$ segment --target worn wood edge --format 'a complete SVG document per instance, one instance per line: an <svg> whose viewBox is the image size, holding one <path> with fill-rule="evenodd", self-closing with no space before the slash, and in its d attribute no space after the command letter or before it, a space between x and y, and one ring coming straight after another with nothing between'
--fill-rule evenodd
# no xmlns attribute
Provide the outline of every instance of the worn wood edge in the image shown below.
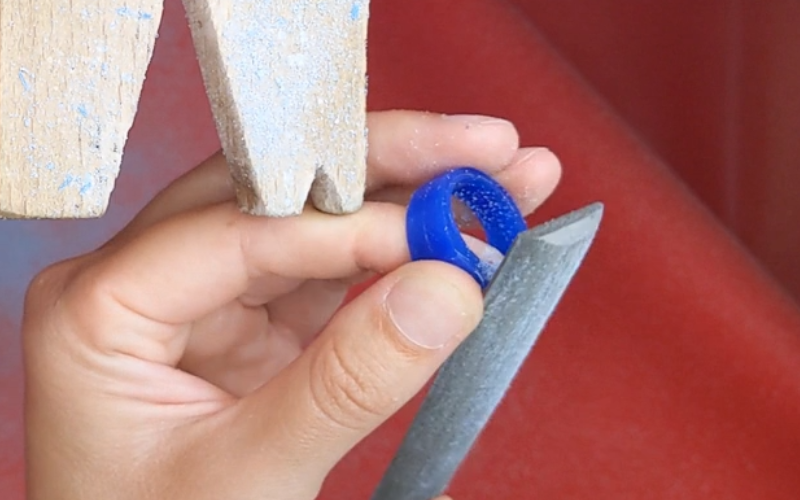
<svg viewBox="0 0 800 500"><path fill-rule="evenodd" d="M266 4L255 0L184 0L201 71L224 152L231 169L241 209L249 214L277 217L301 214L309 197L318 210L330 213L350 213L359 209L363 202L366 173L367 141L366 114L366 45L369 10L369 0L275 0Z"/></svg>
<svg viewBox="0 0 800 500"><path fill-rule="evenodd" d="M77 0L35 4L18 0L2 0L3 7L0 13L0 152L0 217L51 219L101 217L105 212L120 169L123 150L135 116L148 65L151 59L163 9L162 0L131 0L111 3L101 0Z"/></svg>

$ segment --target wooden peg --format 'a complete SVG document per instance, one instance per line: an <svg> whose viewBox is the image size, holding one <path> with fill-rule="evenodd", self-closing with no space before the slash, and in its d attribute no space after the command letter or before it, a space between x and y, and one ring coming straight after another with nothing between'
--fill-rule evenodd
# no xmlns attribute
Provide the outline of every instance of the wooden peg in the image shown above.
<svg viewBox="0 0 800 500"><path fill-rule="evenodd" d="M76 218L97 217L105 212L120 166L123 150L136 110L147 67L150 61L162 13L162 0L0 0L0 216L20 218Z"/></svg>
<svg viewBox="0 0 800 500"><path fill-rule="evenodd" d="M184 0L200 65L220 138L235 181L240 205L248 213L266 216L290 216L301 212L309 195L317 208L327 213L348 213L359 209L363 200L366 169L366 48L368 0Z"/></svg>

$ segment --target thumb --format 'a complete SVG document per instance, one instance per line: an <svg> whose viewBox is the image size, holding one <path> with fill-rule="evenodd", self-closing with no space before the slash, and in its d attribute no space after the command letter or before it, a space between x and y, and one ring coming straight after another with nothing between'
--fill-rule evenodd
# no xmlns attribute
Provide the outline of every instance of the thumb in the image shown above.
<svg viewBox="0 0 800 500"><path fill-rule="evenodd" d="M293 364L244 403L259 406L247 414L269 414L276 420L270 425L261 424L255 439L268 444L295 476L298 469L321 480L344 455L418 393L454 349L476 326L482 314L482 295L479 287L467 273L447 264L429 261L407 264L382 279L338 312L314 344Z"/></svg>

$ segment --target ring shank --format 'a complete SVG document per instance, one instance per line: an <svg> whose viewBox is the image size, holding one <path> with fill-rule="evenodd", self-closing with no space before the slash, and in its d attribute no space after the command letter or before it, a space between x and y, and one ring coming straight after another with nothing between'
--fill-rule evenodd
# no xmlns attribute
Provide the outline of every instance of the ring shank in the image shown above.
<svg viewBox="0 0 800 500"><path fill-rule="evenodd" d="M456 222L452 209L452 197L460 200L476 217L486 233L487 243L503 254L507 253L519 234L528 229L525 219L511 196L503 187L488 175L472 167L462 167L449 170L431 180L415 191L408 205L406 233L412 260L438 260L452 264L467 272L484 288L490 283L495 266L482 261L467 245Z"/></svg>

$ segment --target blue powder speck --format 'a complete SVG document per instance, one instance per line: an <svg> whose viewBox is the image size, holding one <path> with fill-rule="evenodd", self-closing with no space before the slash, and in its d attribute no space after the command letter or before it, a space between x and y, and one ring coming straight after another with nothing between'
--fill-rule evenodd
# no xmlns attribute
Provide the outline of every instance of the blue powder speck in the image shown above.
<svg viewBox="0 0 800 500"><path fill-rule="evenodd" d="M79 114L83 117L88 117L88 112L84 104L79 104L76 109Z"/></svg>
<svg viewBox="0 0 800 500"><path fill-rule="evenodd" d="M67 174L64 179L62 183L59 187L59 190L63 190L70 186L74 181L75 180L73 176L71 174Z"/></svg>
<svg viewBox="0 0 800 500"><path fill-rule="evenodd" d="M355 21L359 19L360 13L360 4L355 2L352 6L350 13L351 20Z"/></svg>
<svg viewBox="0 0 800 500"><path fill-rule="evenodd" d="M92 188L94 183L92 178L90 176L86 176L83 183L80 188L79 194L82 195L86 195Z"/></svg>
<svg viewBox="0 0 800 500"><path fill-rule="evenodd" d="M116 9L116 12L119 16L131 18L136 18L140 20L149 20L153 19L152 14L145 12L139 11L135 11L126 6Z"/></svg>
<svg viewBox="0 0 800 500"><path fill-rule="evenodd" d="M27 92L31 90L31 87L26 77L27 70L23 69L19 69L18 76L24 90Z"/></svg>

